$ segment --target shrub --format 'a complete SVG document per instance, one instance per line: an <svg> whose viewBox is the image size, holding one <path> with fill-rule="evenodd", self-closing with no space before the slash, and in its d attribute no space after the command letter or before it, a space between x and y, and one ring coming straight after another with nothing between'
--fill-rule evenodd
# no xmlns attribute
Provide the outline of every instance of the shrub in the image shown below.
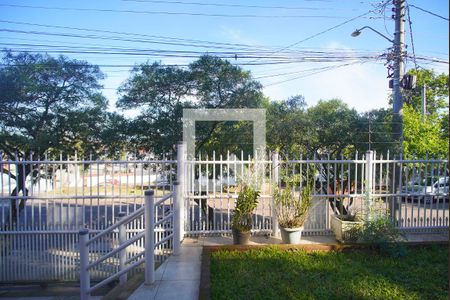
<svg viewBox="0 0 450 300"><path fill-rule="evenodd" d="M295 196L291 186L289 184L283 189L276 187L275 186L273 195L278 221L280 226L284 228L297 228L303 226L304 223L308 215L309 209L311 206L311 187L308 185L303 187L298 198Z"/></svg>
<svg viewBox="0 0 450 300"><path fill-rule="evenodd" d="M363 227L360 230L359 237L359 241L369 244L373 248L380 252L380 253L394 258L403 257L406 253L406 247L400 242L404 241L404 237L387 215L379 215L365 222Z"/></svg>
<svg viewBox="0 0 450 300"><path fill-rule="evenodd" d="M256 190L251 186L247 185L242 185L237 198L236 202L236 206L233 213L232 222L232 228L239 231L247 231L251 230L253 222L252 221L252 211L256 208L258 203L258 199L260 192Z"/></svg>

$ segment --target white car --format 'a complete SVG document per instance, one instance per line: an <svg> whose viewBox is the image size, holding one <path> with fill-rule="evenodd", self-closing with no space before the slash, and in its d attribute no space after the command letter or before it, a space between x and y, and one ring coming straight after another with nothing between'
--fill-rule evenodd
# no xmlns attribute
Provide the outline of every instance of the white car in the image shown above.
<svg viewBox="0 0 450 300"><path fill-rule="evenodd" d="M426 203L430 203L431 201L436 202L449 201L449 177L447 176L443 176L445 177L440 177L435 181L431 184L427 184L424 191L427 195L426 194L425 199Z"/></svg>
<svg viewBox="0 0 450 300"><path fill-rule="evenodd" d="M432 202L437 202L448 201L449 197L448 195L449 191L449 176L443 176L441 177L429 177L421 179L414 180L410 182L402 188L402 194L405 194L402 197L403 201L411 201L415 202L420 201L424 201L428 204Z"/></svg>

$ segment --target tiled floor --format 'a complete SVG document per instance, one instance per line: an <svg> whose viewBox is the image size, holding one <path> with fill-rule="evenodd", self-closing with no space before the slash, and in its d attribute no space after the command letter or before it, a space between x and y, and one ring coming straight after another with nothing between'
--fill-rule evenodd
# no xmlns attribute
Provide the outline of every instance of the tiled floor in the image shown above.
<svg viewBox="0 0 450 300"><path fill-rule="evenodd" d="M167 300L173 299L182 300L198 300L201 269L201 259L202 247L191 243L184 243L181 248L181 252L179 256L170 256L165 263L159 267L156 273L156 280L154 284L148 286L143 284L127 299L132 300L158 300L162 299Z"/></svg>

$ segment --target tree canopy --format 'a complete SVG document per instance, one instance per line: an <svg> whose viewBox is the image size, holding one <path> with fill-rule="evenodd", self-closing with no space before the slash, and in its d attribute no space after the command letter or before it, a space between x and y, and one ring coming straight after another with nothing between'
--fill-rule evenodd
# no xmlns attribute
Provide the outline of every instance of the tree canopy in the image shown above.
<svg viewBox="0 0 450 300"><path fill-rule="evenodd" d="M43 159L46 152L54 152L65 151L72 154L76 150L82 151L104 149L107 143L110 151L112 146L118 144L113 142L108 131L116 126L122 118L118 115L106 112L107 104L106 98L101 94L101 86L98 82L104 77L97 66L91 65L84 61L72 60L64 56L54 57L46 55L26 53L13 54L7 51L2 60L0 71L0 146L2 154L14 159L26 159L38 160ZM10 177L17 184L11 192L11 196L28 195L28 191L25 185L27 176L39 176L39 172L33 171L33 164L25 164L12 173L9 168L2 167L1 173ZM15 217L24 207L25 199L18 200L11 198L12 219L15 223Z"/></svg>
<svg viewBox="0 0 450 300"><path fill-rule="evenodd" d="M143 148L158 153L170 152L175 144L182 139L182 108L253 108L260 107L263 101L262 86L252 78L250 73L219 58L205 55L189 65L186 70L176 66L164 66L159 63L146 63L134 68L130 77L119 89L120 97L117 106L122 109L139 108L139 114L131 121L129 134L133 136L132 143L135 147ZM223 152L225 144L213 142L222 139L225 135L229 136L234 131L241 131L247 126L242 124L238 125L228 122L204 122L196 125L197 150L210 151L214 150Z"/></svg>
<svg viewBox="0 0 450 300"><path fill-rule="evenodd" d="M168 66L157 62L140 64L133 69L130 76L120 87L117 107L123 110L133 109L140 111L134 118L128 119L116 113L107 112L107 101L101 92L102 87L100 83L104 76L97 66L62 56L56 57L38 54L5 52L0 70L0 147L6 154L23 156L33 152L40 155L46 151L106 151L117 154L123 147L144 149L159 154L172 152L176 143L182 139L182 112L184 108L267 108L267 141L269 149L292 153L303 153L307 155L349 153L356 151L377 150L383 152L392 147L392 109L378 109L363 113L357 112L338 99L323 100L307 108L305 99L300 95L283 100L274 100L264 97L261 84L253 78L251 73L221 58L205 55L186 67ZM449 77L445 74L438 74L432 70L411 70L417 77L417 90L405 91L404 128L403 148L405 155L443 152L448 154L448 95ZM209 153L215 151L219 154L227 151L252 153L252 124L248 122L213 122L196 122L196 150ZM419 114L421 98L421 87L427 85L427 115L423 123Z"/></svg>
<svg viewBox="0 0 450 300"><path fill-rule="evenodd" d="M98 81L104 78L98 67L79 60L73 60L63 56L53 57L46 55L25 53L13 54L6 51L0 70L0 149L11 156L15 153L20 156L27 155L32 151L37 155L41 155L48 150L67 150L71 152L75 150L97 149L103 147L104 123L119 117L105 112L107 107L107 100L101 93L101 86Z"/></svg>
<svg viewBox="0 0 450 300"><path fill-rule="evenodd" d="M404 108L403 141L403 153L407 156L416 155L424 158L427 153L432 156L436 157L439 153L448 157L449 139L449 74L437 74L432 70L411 70L410 73L417 76L417 88L404 94L406 104ZM426 115L422 117L421 112L422 91L425 84L426 88Z"/></svg>

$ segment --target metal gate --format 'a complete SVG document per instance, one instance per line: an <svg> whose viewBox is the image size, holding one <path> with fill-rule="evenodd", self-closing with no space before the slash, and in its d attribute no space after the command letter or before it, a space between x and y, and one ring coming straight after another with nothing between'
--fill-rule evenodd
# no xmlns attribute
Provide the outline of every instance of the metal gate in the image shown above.
<svg viewBox="0 0 450 300"><path fill-rule="evenodd" d="M284 157L274 153L259 157L246 157L241 153L237 154L203 156L187 160L182 143L176 160L126 157L122 160L106 160L80 159L76 157L35 159L0 156L1 173L0 182L0 282L47 281L78 281L79 272L78 230L85 226L95 233L114 223L120 212L131 213L143 205L143 192L149 188L154 189L156 198L168 194L175 179L180 180L180 189L184 196L182 216L184 234L218 234L230 232L231 219L239 183L248 177L250 170L256 170L258 184L262 192L254 216L254 233L273 233L277 226L271 194L274 185L282 186L286 176L296 179L297 191L302 188L302 181L294 178L313 177L315 184L311 212L305 225L306 234L330 235L330 216L333 212L333 202L343 199L355 209L362 209L367 194L389 210L393 220L400 229L420 231L448 230L449 222L448 186L449 178L446 159L411 159L393 158L370 152L350 158L325 156L309 158L297 157ZM119 264L116 258L110 258L91 272L93 280L104 278L117 271ZM100 256L118 244L118 232L113 232L91 247ZM143 230L143 221L139 218L127 227L128 239ZM131 247L127 255L131 256L143 250L142 240ZM17 194L18 179L26 189ZM27 170L30 175L20 179L20 173Z"/></svg>
<svg viewBox="0 0 450 300"><path fill-rule="evenodd" d="M281 157L275 152L259 158L244 157L241 151L239 156L227 153L226 157L213 155L187 159L179 156L179 160L185 165L184 175L185 197L185 229L187 234L229 233L231 229L231 217L237 196L239 183L249 177L249 170L257 168L260 175L258 177L261 194L257 208L254 213L253 233L275 233L277 220L274 215L274 208L271 194L274 185L283 186L286 176L295 181L297 190L302 189L302 178L314 177L314 187L312 195L312 207L305 225L305 235L331 235L330 218L337 206L336 202L341 200L350 209L361 212L364 208L364 203L368 196L382 209L390 214L391 218L398 228L405 230L423 232L438 230L447 230L449 225L449 207L448 198L449 176L446 159L408 159L384 157L370 151L361 155L356 153L354 158L332 158L328 155L320 157L306 158L301 157L295 158Z"/></svg>
<svg viewBox="0 0 450 300"><path fill-rule="evenodd" d="M79 262L78 233L80 228L89 228L91 234L95 234L113 224L122 212L129 214L142 206L144 201L144 191L149 188L154 189L156 198L169 193L176 173L176 161L167 159L159 160L129 156L121 160L106 160L80 159L76 157L48 157L42 160L32 158L20 159L16 157L0 157L0 167L3 173L0 182L0 282L47 281L79 281ZM92 245L93 255L100 256L118 245L118 232L114 231ZM91 276L93 280L98 280L118 271L119 264L117 258L109 258L93 270ZM144 223L142 217L130 223L126 229L128 239L143 230ZM127 256L131 257L143 250L143 241L139 239L128 251ZM18 181L26 188L17 193ZM29 175L21 178L20 173L28 169ZM163 236L165 231L157 233ZM160 254L165 251L161 247Z"/></svg>

